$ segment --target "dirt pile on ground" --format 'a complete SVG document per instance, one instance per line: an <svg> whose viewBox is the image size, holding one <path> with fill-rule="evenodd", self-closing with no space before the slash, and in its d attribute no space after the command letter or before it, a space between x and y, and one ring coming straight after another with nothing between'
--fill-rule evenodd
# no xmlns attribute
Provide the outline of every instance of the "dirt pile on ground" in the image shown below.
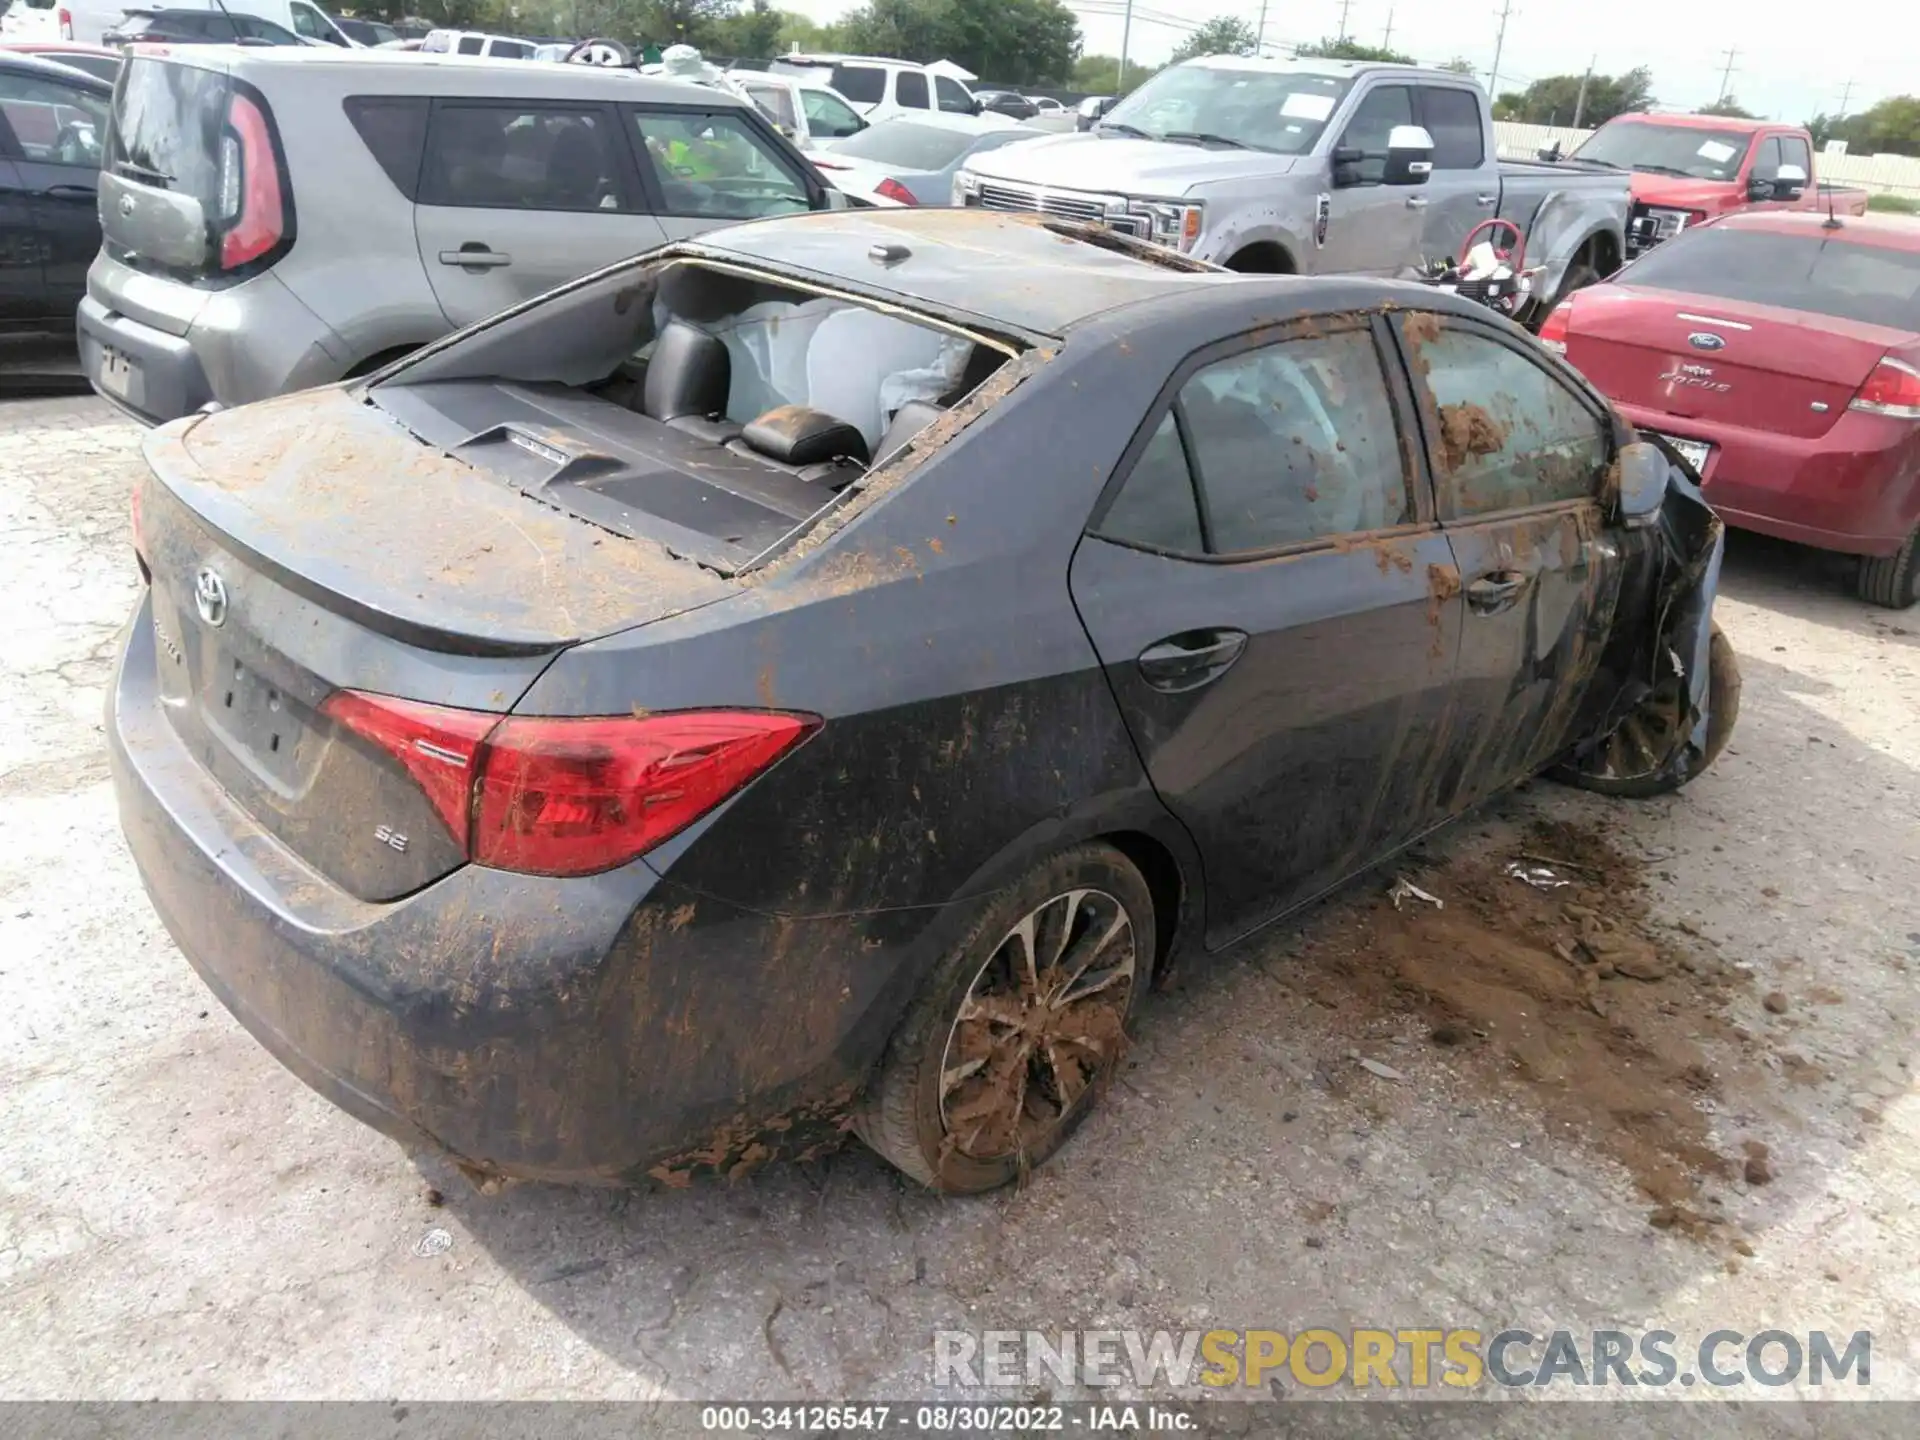
<svg viewBox="0 0 1920 1440"><path fill-rule="evenodd" d="M1724 1001L1745 978L1724 963L1650 924L1639 865L1596 833L1563 823L1539 824L1521 843L1427 865L1407 863L1398 872L1445 903L1443 909L1404 893L1398 909L1386 893L1325 931L1304 957L1300 978L1318 1003L1355 1016L1398 1010L1419 1013L1433 1042L1480 1056L1500 1082L1524 1084L1531 1104L1543 1106L1552 1131L1582 1137L1622 1163L1654 1206L1649 1222L1699 1233L1710 1223L1697 1207L1703 1181L1738 1174L1740 1163L1715 1151L1700 1102L1729 1084L1701 1049L1701 1040L1733 1039ZM1539 879L1568 882L1538 889L1508 871L1517 864Z"/></svg>

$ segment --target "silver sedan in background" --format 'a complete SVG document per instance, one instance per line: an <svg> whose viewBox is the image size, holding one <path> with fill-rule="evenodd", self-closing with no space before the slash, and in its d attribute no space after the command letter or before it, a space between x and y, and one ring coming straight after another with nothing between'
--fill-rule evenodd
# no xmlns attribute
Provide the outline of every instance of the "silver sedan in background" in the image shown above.
<svg viewBox="0 0 1920 1440"><path fill-rule="evenodd" d="M836 188L881 206L950 205L954 175L970 156L985 150L1040 137L1042 133L1025 124L991 113L978 116L932 112L886 119L854 135L833 142L810 157Z"/></svg>

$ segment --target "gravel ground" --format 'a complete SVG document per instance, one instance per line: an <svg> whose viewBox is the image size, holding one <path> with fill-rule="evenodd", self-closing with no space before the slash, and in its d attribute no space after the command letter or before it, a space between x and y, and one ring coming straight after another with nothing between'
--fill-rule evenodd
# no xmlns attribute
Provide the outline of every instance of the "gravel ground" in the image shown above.
<svg viewBox="0 0 1920 1440"><path fill-rule="evenodd" d="M1863 608L1823 558L1736 536L1719 613L1745 664L1742 725L1727 756L1682 797L1635 807L1538 785L1430 845L1419 874L1441 888L1519 846L1542 819L1605 838L1647 875L1648 927L1690 958L1647 1013L1702 1055L1701 1094L1679 1101L1713 1153L1680 1225L1662 1220L1624 1153L1578 1121L1579 1088L1479 1047L1432 1044L1429 1014L1344 982L1330 963L1392 914L1369 881L1260 944L1190 971L1151 1004L1126 1080L1065 1154L1016 1194L949 1203L913 1191L859 1148L728 1187L632 1194L518 1186L492 1198L341 1115L279 1068L204 991L153 917L119 837L102 749L101 689L137 584L125 524L138 435L89 399L0 408L0 770L0 1398L479 1398L822 1397L927 1393L933 1330L1019 1326L1631 1328L1874 1331L1872 1396L1920 1399L1920 1110L1911 1088L1920 939L1920 619ZM1726 1413L1726 1433L1773 1433L1763 1407Z"/></svg>

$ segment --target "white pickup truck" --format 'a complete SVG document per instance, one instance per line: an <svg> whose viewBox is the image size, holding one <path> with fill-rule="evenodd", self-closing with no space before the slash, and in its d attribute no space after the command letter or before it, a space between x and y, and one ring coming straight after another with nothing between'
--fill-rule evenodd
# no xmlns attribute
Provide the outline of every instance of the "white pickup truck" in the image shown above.
<svg viewBox="0 0 1920 1440"><path fill-rule="evenodd" d="M1430 260L1455 256L1468 233L1488 218L1511 220L1525 234L1527 267L1543 267L1533 286L1538 315L1567 292L1612 273L1624 260L1630 177L1615 168L1571 162L1511 162L1498 159L1486 94L1470 77L1443 70L1319 59L1286 61L1214 55L1167 67L1114 106L1088 132L1055 136L980 154L955 177L954 203L1100 222L1232 269L1256 272L1406 274Z"/></svg>

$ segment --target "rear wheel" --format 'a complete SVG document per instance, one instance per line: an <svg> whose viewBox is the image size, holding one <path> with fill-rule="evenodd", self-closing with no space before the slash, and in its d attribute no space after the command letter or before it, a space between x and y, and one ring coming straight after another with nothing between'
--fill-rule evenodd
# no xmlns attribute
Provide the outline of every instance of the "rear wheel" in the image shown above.
<svg viewBox="0 0 1920 1440"><path fill-rule="evenodd" d="M1688 736L1683 727L1685 679L1672 675L1662 682L1579 767L1561 766L1553 777L1583 789L1626 798L1649 798L1678 790L1686 781L1668 772L1667 765ZM1730 642L1716 623L1710 642L1708 689L1709 722L1704 758L1687 780L1707 770L1728 743L1738 718L1742 682L1737 660Z"/></svg>
<svg viewBox="0 0 1920 1440"><path fill-rule="evenodd" d="M1898 552L1888 557L1862 557L1858 573L1857 587L1860 598L1870 603L1893 609L1907 609L1920 600L1920 528L1916 528Z"/></svg>
<svg viewBox="0 0 1920 1440"><path fill-rule="evenodd" d="M920 1183L950 1194L980 1193L1003 1185L1047 1160L1083 1121L1110 1080L1127 1044L1126 1026L1147 983L1155 939L1155 912L1146 882L1130 860L1109 845L1094 843L1073 848L1037 865L990 904L966 936L940 963L894 1037L855 1129L882 1156Z"/></svg>

